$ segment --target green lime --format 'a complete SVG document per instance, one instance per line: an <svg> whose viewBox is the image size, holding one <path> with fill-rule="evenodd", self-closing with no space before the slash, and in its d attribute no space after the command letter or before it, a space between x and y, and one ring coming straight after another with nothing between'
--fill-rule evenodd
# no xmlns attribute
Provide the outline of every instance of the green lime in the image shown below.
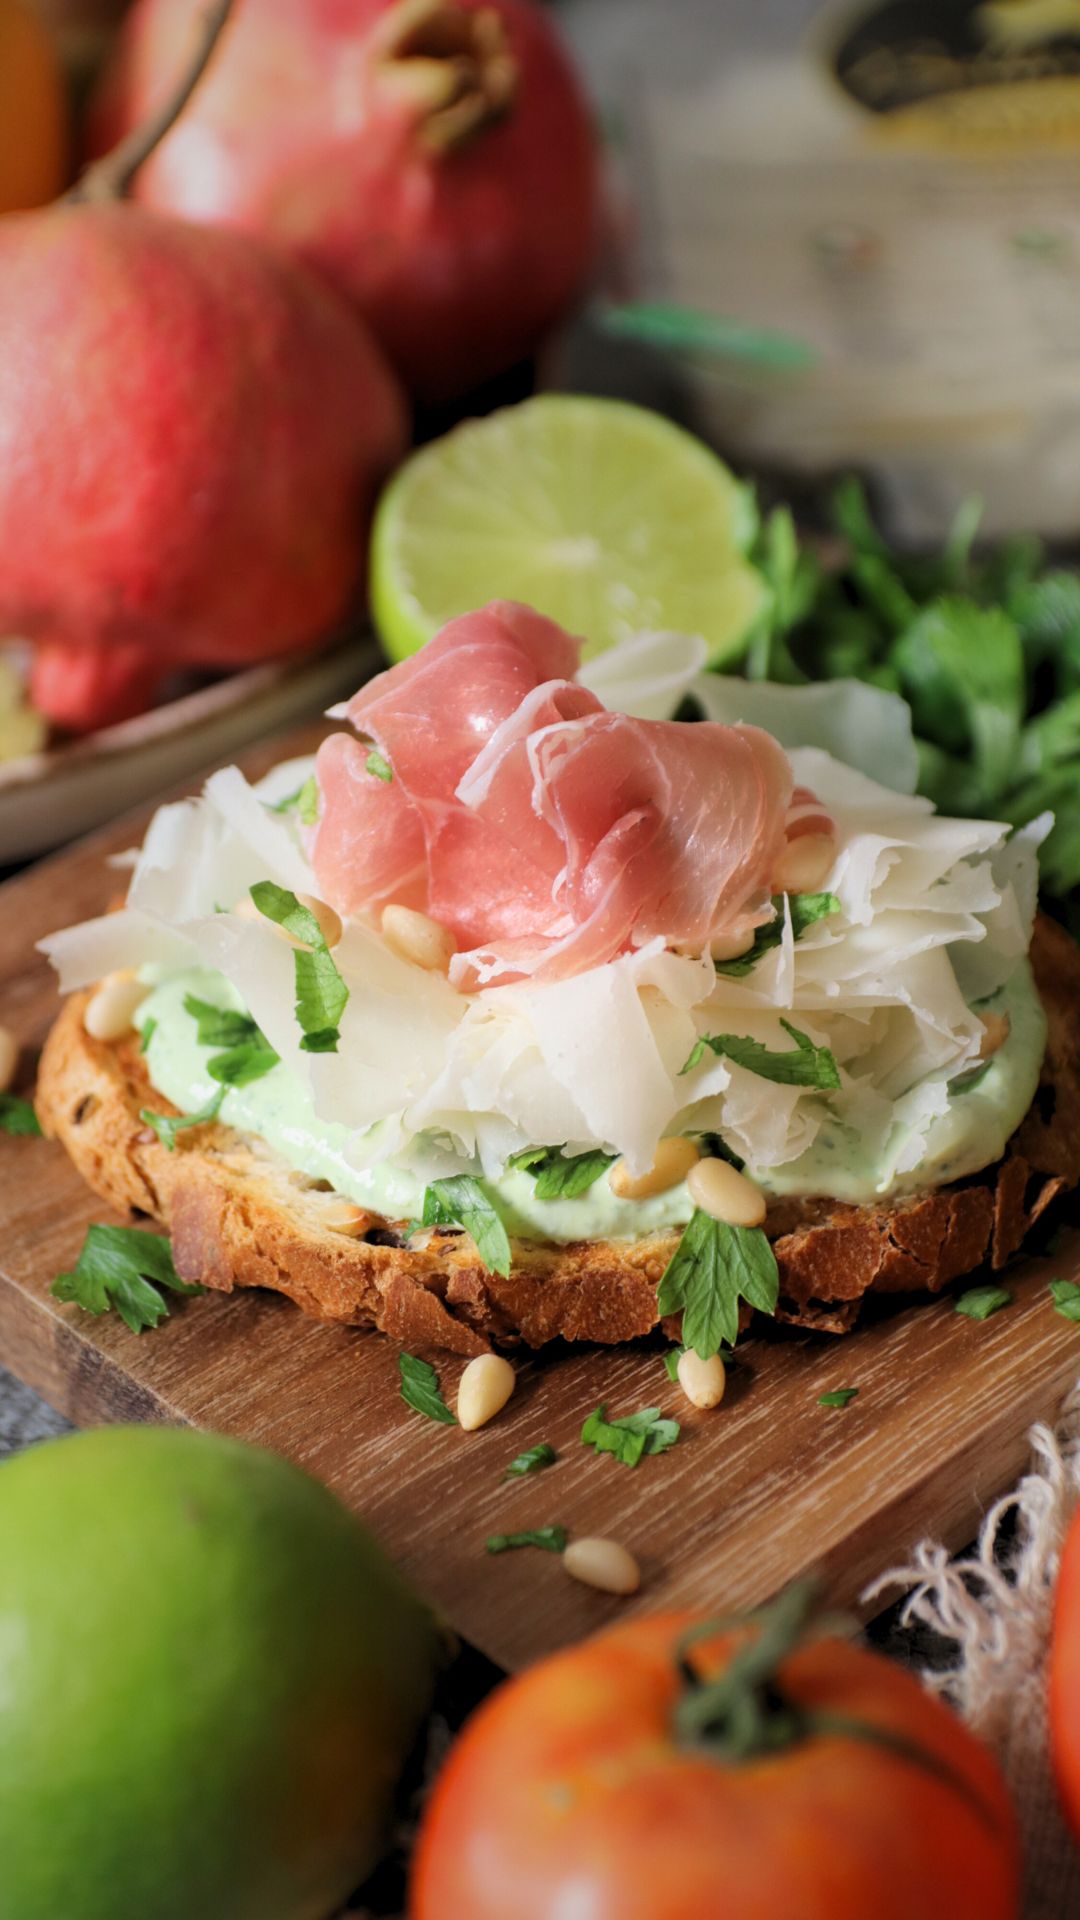
<svg viewBox="0 0 1080 1920"><path fill-rule="evenodd" d="M754 528L749 493L703 443L658 414L616 400L546 394L458 428L412 455L383 493L372 532L371 593L375 620L387 651L396 660L413 653L449 619L499 597L524 600L586 640L587 657L640 630L672 630L704 636L713 665L737 659L768 597L764 581L742 551Z"/></svg>
<svg viewBox="0 0 1080 1920"><path fill-rule="evenodd" d="M363 1527L327 1489L278 1456L217 1437L183 1430L117 1427L58 1440L0 1466L0 1912L5 1920L327 1920L376 1859L396 1780L430 1702L438 1658L437 1627Z"/></svg>

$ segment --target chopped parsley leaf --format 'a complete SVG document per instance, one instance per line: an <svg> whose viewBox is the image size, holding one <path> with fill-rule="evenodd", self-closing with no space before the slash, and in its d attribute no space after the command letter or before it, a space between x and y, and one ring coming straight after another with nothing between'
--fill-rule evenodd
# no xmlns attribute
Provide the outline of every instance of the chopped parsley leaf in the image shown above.
<svg viewBox="0 0 1080 1920"><path fill-rule="evenodd" d="M1003 1286L990 1284L968 1289L954 1300L954 1311L976 1321L984 1321L996 1312L1011 1304L1013 1295Z"/></svg>
<svg viewBox="0 0 1080 1920"><path fill-rule="evenodd" d="M435 1369L427 1362L406 1352L400 1352L399 1357L400 1393L403 1401L413 1410L438 1423L456 1425L456 1418L442 1397Z"/></svg>
<svg viewBox="0 0 1080 1920"><path fill-rule="evenodd" d="M260 913L282 927L300 943L294 954L296 1002L295 1011L302 1032L301 1049L311 1052L337 1052L340 1038L339 1023L350 995L315 915L300 903L295 894L268 880L251 887L251 896Z"/></svg>
<svg viewBox="0 0 1080 1920"><path fill-rule="evenodd" d="M505 1477L522 1477L553 1465L557 1459L556 1449L548 1443L541 1441L517 1456L505 1470Z"/></svg>
<svg viewBox="0 0 1080 1920"><path fill-rule="evenodd" d="M486 1268L507 1277L511 1266L511 1248L505 1226L492 1200L478 1180L469 1175L456 1175L430 1183L424 1192L423 1226L458 1225L469 1233Z"/></svg>
<svg viewBox="0 0 1080 1920"><path fill-rule="evenodd" d="M560 1554L565 1550L569 1537L568 1529L559 1525L550 1525L539 1529L492 1535L487 1538L484 1548L489 1555L496 1555L511 1550L530 1547Z"/></svg>
<svg viewBox="0 0 1080 1920"><path fill-rule="evenodd" d="M790 913L793 939L797 941L813 925L840 910L840 902L836 895L826 892L775 895L773 899L774 918L755 931L753 946L744 954L733 959L714 963L716 972L727 978L744 978L751 972L763 955L782 944L785 899Z"/></svg>
<svg viewBox="0 0 1080 1920"><path fill-rule="evenodd" d="M728 1033L700 1036L680 1072L685 1075L699 1065L707 1050L775 1083L833 1090L840 1088L840 1074L835 1057L830 1049L816 1045L802 1032L782 1017L780 1024L795 1043L795 1049L780 1051L769 1050L763 1042L740 1035Z"/></svg>
<svg viewBox="0 0 1080 1920"><path fill-rule="evenodd" d="M74 1270L58 1275L50 1291L60 1301L75 1303L90 1314L100 1315L114 1308L132 1332L155 1327L170 1314L161 1287L185 1297L203 1294L204 1288L183 1282L176 1273L168 1239L144 1230L93 1224L89 1227Z"/></svg>
<svg viewBox="0 0 1080 1920"><path fill-rule="evenodd" d="M567 1156L562 1148L531 1148L511 1158L509 1165L527 1172L535 1179L536 1198L541 1201L576 1198L588 1190L614 1162L616 1156L599 1149L591 1149L576 1155Z"/></svg>
<svg viewBox="0 0 1080 1920"><path fill-rule="evenodd" d="M678 1422L664 1416L660 1408L649 1408L633 1415L608 1420L605 1407L602 1403L586 1420L581 1431L582 1444L593 1447L597 1453L610 1453L622 1464L635 1468L644 1456L662 1453L676 1444L681 1430Z"/></svg>
<svg viewBox="0 0 1080 1920"><path fill-rule="evenodd" d="M1080 1285L1073 1281L1060 1279L1049 1282L1049 1289L1052 1296L1055 1311L1064 1318L1073 1322L1080 1322Z"/></svg>
<svg viewBox="0 0 1080 1920"><path fill-rule="evenodd" d="M42 1130L31 1102L13 1094L3 1092L0 1096L0 1131L12 1135L41 1137Z"/></svg>

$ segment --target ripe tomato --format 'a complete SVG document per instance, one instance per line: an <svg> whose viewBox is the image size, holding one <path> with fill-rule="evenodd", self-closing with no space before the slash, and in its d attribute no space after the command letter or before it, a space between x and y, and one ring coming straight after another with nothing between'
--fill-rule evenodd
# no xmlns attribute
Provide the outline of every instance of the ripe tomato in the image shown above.
<svg viewBox="0 0 1080 1920"><path fill-rule="evenodd" d="M0 213L37 206L57 196L64 184L67 140L64 86L57 59L43 27L21 0L0 0Z"/></svg>
<svg viewBox="0 0 1080 1920"><path fill-rule="evenodd" d="M762 1615L756 1632L738 1629L678 1650L690 1620L670 1614L634 1621L540 1664L494 1694L467 1728L438 1781L420 1836L411 1893L410 1920L415 1920L757 1920L1014 1920L1018 1910L1018 1853L1013 1812L995 1762L953 1715L886 1659L837 1638L802 1644L791 1628L793 1590Z"/></svg>
<svg viewBox="0 0 1080 1920"><path fill-rule="evenodd" d="M1074 1834L1080 1839L1080 1514L1072 1522L1063 1550L1056 1589L1049 1673L1049 1709L1052 1756L1060 1800Z"/></svg>

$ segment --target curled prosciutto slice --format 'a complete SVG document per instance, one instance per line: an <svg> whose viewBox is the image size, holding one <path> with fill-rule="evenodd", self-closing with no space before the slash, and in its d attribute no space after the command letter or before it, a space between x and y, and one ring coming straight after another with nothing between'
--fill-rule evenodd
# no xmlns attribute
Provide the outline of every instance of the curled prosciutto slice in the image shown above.
<svg viewBox="0 0 1080 1920"><path fill-rule="evenodd" d="M322 746L316 766L322 802L311 854L322 893L344 915L376 910L390 901L421 908L451 930L459 948L451 976L464 987L525 977L560 978L596 966L658 935L673 946L702 951L715 936L737 936L769 916L769 882L784 844L793 784L789 762L772 737L753 727L643 720L610 711L575 680L578 644L527 607L497 603L452 623L417 656L377 678L350 703L347 714L364 739L335 735Z"/></svg>

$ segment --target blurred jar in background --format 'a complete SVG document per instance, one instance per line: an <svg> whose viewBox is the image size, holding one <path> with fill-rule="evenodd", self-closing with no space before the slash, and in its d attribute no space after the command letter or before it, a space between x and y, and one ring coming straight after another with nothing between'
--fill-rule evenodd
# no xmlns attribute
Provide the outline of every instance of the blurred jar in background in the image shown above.
<svg viewBox="0 0 1080 1920"><path fill-rule="evenodd" d="M732 459L798 484L856 465L874 476L895 535L917 542L939 537L967 493L984 496L988 534L1025 526L1064 539L1080 536L1080 0L724 0L670 0L661 8L642 0L570 0L566 19L600 87L616 99L638 211L636 295L720 316L747 329L744 352L687 355L695 418ZM754 350L754 328L801 345L803 356Z"/></svg>

